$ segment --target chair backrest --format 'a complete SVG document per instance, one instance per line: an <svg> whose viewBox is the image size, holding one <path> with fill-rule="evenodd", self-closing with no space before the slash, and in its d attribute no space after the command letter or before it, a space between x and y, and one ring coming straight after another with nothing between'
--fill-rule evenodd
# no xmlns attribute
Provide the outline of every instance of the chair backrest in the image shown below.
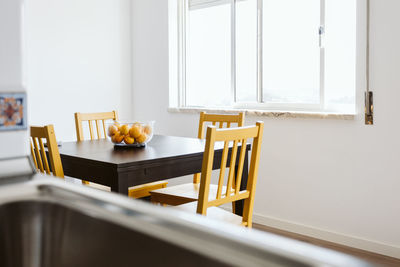
<svg viewBox="0 0 400 267"><path fill-rule="evenodd" d="M90 138L92 140L97 139L106 138L107 134L106 130L107 131L105 123L106 120L118 120L118 115L116 110L111 112L93 113L75 113L75 121L77 137L77 141L84 141L83 123L81 122L87 121L89 126ZM93 121L96 125L96 132L94 132L93 127ZM105 134L102 136L101 132Z"/></svg>
<svg viewBox="0 0 400 267"><path fill-rule="evenodd" d="M36 127L34 126L30 127L30 133L31 139L30 141L32 158L36 167L39 171L43 173L52 174L57 177L63 178L64 174L57 142L56 139L53 125L50 125L42 127ZM42 139L46 139L46 143L48 151L49 161L46 154L45 146Z"/></svg>
<svg viewBox="0 0 400 267"><path fill-rule="evenodd" d="M242 224L251 228L252 222L252 217L256 184L257 180L260 152L262 140L264 124L263 122L257 122L255 126L226 129L218 129L214 126L209 126L207 130L205 150L203 160L197 213L206 215L208 207L219 206L223 204L240 200L244 200L243 220ZM213 167L214 153L214 147L215 143L220 141L224 142L224 147L222 155L218 185L216 196L209 196L210 181ZM246 150L246 145L248 139L253 139L252 151L251 156L246 190L240 191L241 182ZM228 176L225 180L227 163L229 151L231 149ZM236 182L235 179L235 168L237 155L239 159L237 166ZM240 143L240 151L238 156L238 149Z"/></svg>
<svg viewBox="0 0 400 267"><path fill-rule="evenodd" d="M232 126L242 127L244 124L244 120L245 116L243 112L238 114L208 114L204 112L201 112L200 115L198 133L198 138L203 139L204 139L205 135L204 137L206 123L210 123L214 126L218 125L219 128L224 128L225 125L227 129L228 128ZM200 173L196 173L198 174L194 174L193 183L197 184L200 183Z"/></svg>
<svg viewBox="0 0 400 267"><path fill-rule="evenodd" d="M208 114L204 112L201 112L200 115L198 133L198 138L203 139L204 139L204 132L205 134L204 127L206 122L210 122L212 125L216 126L218 122L218 127L223 129L226 124L226 128L230 128L233 124L238 124L232 126L242 127L244 124L244 120L245 116L243 112L238 114Z"/></svg>

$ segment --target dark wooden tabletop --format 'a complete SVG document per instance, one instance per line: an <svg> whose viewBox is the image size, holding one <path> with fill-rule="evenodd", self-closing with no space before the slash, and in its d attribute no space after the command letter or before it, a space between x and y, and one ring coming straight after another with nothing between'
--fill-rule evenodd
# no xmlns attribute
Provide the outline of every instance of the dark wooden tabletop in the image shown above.
<svg viewBox="0 0 400 267"><path fill-rule="evenodd" d="M114 147L113 143L105 139L84 141L80 142L64 142L60 148L60 153L63 158L68 157L81 158L90 161L95 161L107 165L117 165L120 167L126 167L132 165L170 158L190 156L197 154L202 154L204 151L205 140L201 140L196 138L192 138L169 136L155 135L152 140L148 143L146 147L137 148L133 147ZM222 148L222 144L217 144L216 148Z"/></svg>

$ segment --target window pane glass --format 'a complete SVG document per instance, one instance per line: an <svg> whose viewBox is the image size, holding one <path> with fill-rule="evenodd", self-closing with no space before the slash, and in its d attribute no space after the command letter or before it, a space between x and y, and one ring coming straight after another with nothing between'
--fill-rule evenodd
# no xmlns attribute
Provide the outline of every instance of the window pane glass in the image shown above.
<svg viewBox="0 0 400 267"><path fill-rule="evenodd" d="M186 71L186 102L188 106L227 106L231 104L231 4L222 4L203 8L190 10L188 16Z"/></svg>
<svg viewBox="0 0 400 267"><path fill-rule="evenodd" d="M264 98L265 102L282 103L319 103L320 79L320 59L319 36L318 32L320 24L320 0L263 0L263 76Z"/></svg>
<svg viewBox="0 0 400 267"><path fill-rule="evenodd" d="M257 101L257 0L236 1L236 94L238 102L253 102Z"/></svg>
<svg viewBox="0 0 400 267"><path fill-rule="evenodd" d="M356 63L356 0L326 0L326 24L325 47L325 59L326 65L325 84L326 88L325 92L326 96L327 107L336 106L332 109L346 109L350 112L354 112L355 107ZM346 105L347 107L340 107L337 105Z"/></svg>

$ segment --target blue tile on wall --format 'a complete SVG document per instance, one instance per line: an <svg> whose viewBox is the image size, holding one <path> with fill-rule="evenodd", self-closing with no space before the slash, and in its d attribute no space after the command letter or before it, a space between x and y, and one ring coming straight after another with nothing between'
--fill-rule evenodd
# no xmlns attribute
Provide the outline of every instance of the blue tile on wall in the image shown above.
<svg viewBox="0 0 400 267"><path fill-rule="evenodd" d="M27 112L26 93L0 93L0 131L17 130L23 130L27 129Z"/></svg>

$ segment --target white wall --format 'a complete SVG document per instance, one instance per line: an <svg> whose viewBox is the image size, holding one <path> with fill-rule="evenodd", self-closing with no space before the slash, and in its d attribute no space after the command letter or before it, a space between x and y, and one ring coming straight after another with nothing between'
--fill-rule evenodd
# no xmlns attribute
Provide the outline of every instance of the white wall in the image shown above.
<svg viewBox="0 0 400 267"><path fill-rule="evenodd" d="M24 92L23 80L22 57L22 22L21 17L22 5L20 0L0 0L0 92ZM3 158L14 157L28 154L28 135L27 131L12 131L8 132L0 132L0 159Z"/></svg>
<svg viewBox="0 0 400 267"><path fill-rule="evenodd" d="M131 65L130 0L27 0L25 10L25 30L27 83L29 94L29 116L31 125L55 124L56 139L64 141L76 140L74 120L74 112L97 112L118 110L121 118L129 118L131 110Z"/></svg>
<svg viewBox="0 0 400 267"><path fill-rule="evenodd" d="M400 38L397 27L400 23L398 12L400 5L399 0L372 0L372 70L371 76L372 87L375 93L375 126L364 126L362 113L354 121L307 119L290 119L254 117L246 118L248 125L260 119L265 121L265 131L255 208L256 221L285 229L310 235L392 256L400 257L400 137L400 129L397 108L400 95L400 77L398 73L400 68ZM156 132L184 136L196 136L198 115L168 113L168 1L150 0L132 0L133 64L133 113L135 118L156 120ZM359 80L357 96L358 110L362 110L362 93L364 82Z"/></svg>

